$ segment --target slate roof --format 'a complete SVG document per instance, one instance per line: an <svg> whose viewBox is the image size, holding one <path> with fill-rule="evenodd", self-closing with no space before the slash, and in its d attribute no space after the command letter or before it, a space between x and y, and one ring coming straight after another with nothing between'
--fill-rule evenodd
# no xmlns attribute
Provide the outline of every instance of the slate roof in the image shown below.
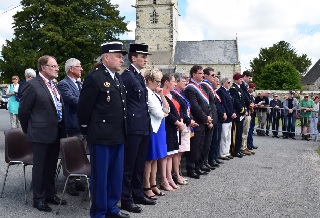
<svg viewBox="0 0 320 218"><path fill-rule="evenodd" d="M302 79L301 82L303 85L307 85L314 84L320 76L320 58L315 64L307 73Z"/></svg>
<svg viewBox="0 0 320 218"><path fill-rule="evenodd" d="M202 41L177 41L175 50L174 61L173 65L181 65L185 64L190 65L197 64L201 65L224 64L230 65L231 64L239 64L238 49L237 44L237 40L204 40ZM159 64L165 65L166 64L170 65L170 57L166 55L162 54L162 51L156 52L149 52L152 54L152 58L155 58ZM129 50L130 43L134 43L134 40L123 40L124 46L126 50ZM130 63L126 55L123 65L127 66L131 64Z"/></svg>
<svg viewBox="0 0 320 218"><path fill-rule="evenodd" d="M174 58L174 65L191 64L198 64L202 65L213 64L238 64L239 61L238 56L237 40L204 40L202 41L178 41L176 46L176 50Z"/></svg>

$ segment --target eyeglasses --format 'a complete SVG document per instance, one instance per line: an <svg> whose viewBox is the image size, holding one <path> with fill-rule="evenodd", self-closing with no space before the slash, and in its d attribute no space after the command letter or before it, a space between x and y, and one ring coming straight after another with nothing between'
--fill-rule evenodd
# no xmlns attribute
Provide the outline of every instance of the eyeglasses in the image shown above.
<svg viewBox="0 0 320 218"><path fill-rule="evenodd" d="M12 80L17 80L17 78L12 78Z"/></svg>
<svg viewBox="0 0 320 218"><path fill-rule="evenodd" d="M49 67L56 69L59 69L59 66L57 65L47 65L45 66Z"/></svg>
<svg viewBox="0 0 320 218"><path fill-rule="evenodd" d="M72 67L78 68L82 68L82 66L74 66Z"/></svg>
<svg viewBox="0 0 320 218"><path fill-rule="evenodd" d="M230 82L229 80L228 84L232 83Z"/></svg>
<svg viewBox="0 0 320 218"><path fill-rule="evenodd" d="M215 77L215 74L211 74L210 76Z"/></svg>
<svg viewBox="0 0 320 218"><path fill-rule="evenodd" d="M161 81L159 80L153 80L157 83L161 83Z"/></svg>

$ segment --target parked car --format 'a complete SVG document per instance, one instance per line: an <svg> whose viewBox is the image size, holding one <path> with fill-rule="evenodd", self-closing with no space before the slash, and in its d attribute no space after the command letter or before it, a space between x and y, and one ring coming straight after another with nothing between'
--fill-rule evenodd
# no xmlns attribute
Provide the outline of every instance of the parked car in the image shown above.
<svg viewBox="0 0 320 218"><path fill-rule="evenodd" d="M7 109L7 105L9 100L9 96L6 95L6 90L4 88L0 88L1 99L0 102L0 108L5 109Z"/></svg>

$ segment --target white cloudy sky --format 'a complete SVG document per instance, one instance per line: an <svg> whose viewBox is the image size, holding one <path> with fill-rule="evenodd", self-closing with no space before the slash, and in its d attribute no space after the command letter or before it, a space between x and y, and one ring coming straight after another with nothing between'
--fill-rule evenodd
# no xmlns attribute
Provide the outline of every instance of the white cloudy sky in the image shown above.
<svg viewBox="0 0 320 218"><path fill-rule="evenodd" d="M230 40L238 37L239 52L242 69L249 68L249 61L258 56L260 48L269 47L278 42L284 40L288 42L297 50L298 54L305 54L312 59L313 65L320 57L320 16L319 9L320 3L316 0L307 0L303 1L293 0L228 0L221 1L215 0L180 0L179 3L179 34L178 40ZM1 1L0 6L0 45L3 44L5 39L10 39L13 37L12 22L12 16L16 11L16 9L6 13L3 12L20 4L18 0ZM133 31L121 37L123 39L133 39L135 26L135 8L130 6L135 4L135 0L111 0L111 2L118 5L122 16L126 16L126 19L129 23L128 28Z"/></svg>

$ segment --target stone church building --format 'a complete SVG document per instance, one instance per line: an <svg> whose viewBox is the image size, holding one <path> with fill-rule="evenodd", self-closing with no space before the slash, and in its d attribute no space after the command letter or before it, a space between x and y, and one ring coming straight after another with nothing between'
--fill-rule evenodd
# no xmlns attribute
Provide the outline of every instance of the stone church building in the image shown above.
<svg viewBox="0 0 320 218"><path fill-rule="evenodd" d="M192 41L178 41L178 18L179 14L178 9L178 0L136 0L136 21L135 40L125 40L124 43L128 49L130 43L145 43L149 45L149 51L152 55L148 56L148 67L154 66L162 70L163 73L170 72L188 72L193 65L197 64L206 67L212 67L220 77L231 77L236 72L241 72L237 39L233 40L214 40ZM127 67L130 63L126 59L124 66Z"/></svg>

